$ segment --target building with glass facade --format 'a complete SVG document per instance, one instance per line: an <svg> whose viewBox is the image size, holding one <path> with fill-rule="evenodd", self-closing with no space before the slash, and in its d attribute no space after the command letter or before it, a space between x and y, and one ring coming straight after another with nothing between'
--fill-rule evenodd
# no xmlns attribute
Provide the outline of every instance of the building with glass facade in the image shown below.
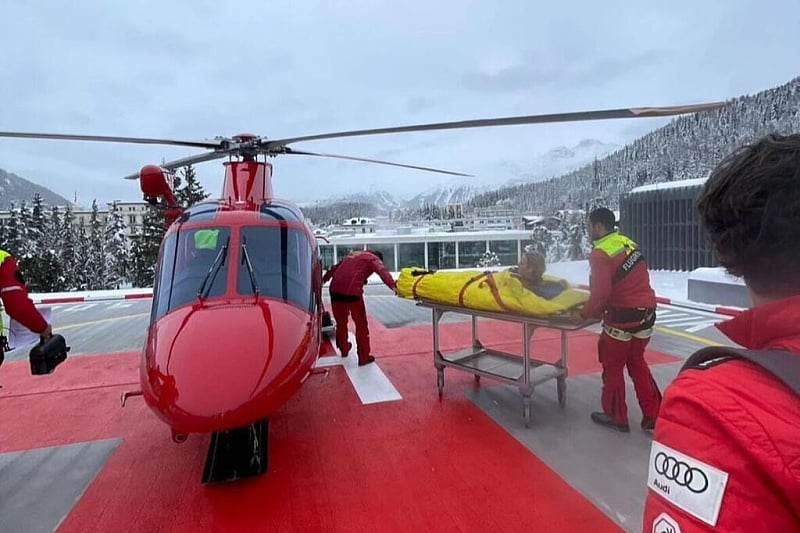
<svg viewBox="0 0 800 533"><path fill-rule="evenodd" d="M620 197L620 230L639 244L644 253L650 268L658 270L689 271L702 267L716 267L717 262L706 242L694 204L706 179L699 179L660 183L638 187Z"/></svg>
<svg viewBox="0 0 800 533"><path fill-rule="evenodd" d="M510 266L518 263L522 249L531 242L531 232L522 230L506 230L502 231L448 232L432 232L401 234L386 234L376 233L360 235L336 236L330 238L328 243L320 242L320 249L324 268L328 268L352 251L370 249L383 253L384 263L389 270L396 272L405 267L416 266L434 270L462 268L475 268L482 255L487 251L494 252L500 261L501 266Z"/></svg>

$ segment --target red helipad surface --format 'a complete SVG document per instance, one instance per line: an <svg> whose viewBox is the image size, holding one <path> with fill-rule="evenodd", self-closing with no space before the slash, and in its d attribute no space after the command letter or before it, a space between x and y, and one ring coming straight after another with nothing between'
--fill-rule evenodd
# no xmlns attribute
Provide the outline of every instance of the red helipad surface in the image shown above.
<svg viewBox="0 0 800 533"><path fill-rule="evenodd" d="M118 437L123 440L61 524L59 532L122 531L460 531L533 531L586 532L621 531L617 525L474 404L462 392L475 386L471 374L448 372L444 398L438 396L432 359L430 325L388 329L371 319L372 345L381 369L402 396L402 400L363 405L342 366L331 367L329 376L312 375L297 395L270 421L269 472L259 478L208 487L200 482L209 436L193 435L184 444L173 444L168 431L136 396L120 408L120 392L138 389L139 352L78 356L73 355L50 376L30 377L27 361L7 362L2 368L0 453ZM598 371L596 335L583 331L570 337L570 375ZM490 346L502 342L516 350L519 327L487 322L480 331ZM469 338L469 323L441 325L442 349L462 347ZM557 360L558 341L555 332L539 331L534 339L536 354ZM653 351L648 356L653 363L675 360ZM497 385L485 379L480 386Z"/></svg>

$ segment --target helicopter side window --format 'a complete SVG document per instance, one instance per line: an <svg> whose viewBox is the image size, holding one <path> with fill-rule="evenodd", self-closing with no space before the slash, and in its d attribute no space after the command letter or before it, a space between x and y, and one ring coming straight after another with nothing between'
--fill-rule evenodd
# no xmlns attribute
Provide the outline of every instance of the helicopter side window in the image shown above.
<svg viewBox="0 0 800 533"><path fill-rule="evenodd" d="M177 249L176 244L177 238L177 234L172 234L164 240L161 251L160 261L156 268L153 295L154 304L151 310L151 322L156 320L168 312L171 289L171 282Z"/></svg>
<svg viewBox="0 0 800 533"><path fill-rule="evenodd" d="M198 292L202 286L204 296L208 298L224 295L226 291L226 284L230 253L229 242L230 230L226 228L199 228L197 229L181 230L170 238L172 242L165 243L165 252L160 266L159 289L155 296L158 316L175 308L198 300Z"/></svg>
<svg viewBox="0 0 800 533"><path fill-rule="evenodd" d="M312 250L305 232L299 228L270 226L242 227L240 246L244 245L252 267L254 280L260 295L284 300L295 304L306 310L313 310L312 263ZM237 278L237 293L245 295L254 294L253 283L244 253L240 250Z"/></svg>

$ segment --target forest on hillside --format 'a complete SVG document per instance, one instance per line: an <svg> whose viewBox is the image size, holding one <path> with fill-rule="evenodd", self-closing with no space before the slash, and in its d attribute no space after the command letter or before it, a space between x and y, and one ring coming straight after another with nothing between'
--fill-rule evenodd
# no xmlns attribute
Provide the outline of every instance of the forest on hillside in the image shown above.
<svg viewBox="0 0 800 533"><path fill-rule="evenodd" d="M485 207L503 205L529 213L547 214L556 210L582 207L601 203L613 209L618 208L620 195L638 186L654 183L707 177L720 160L735 149L770 133L800 133L800 76L781 86L751 95L742 96L728 101L723 108L698 114L683 116L627 145L606 157L563 176L544 181L503 188L474 197L468 205L472 207Z"/></svg>

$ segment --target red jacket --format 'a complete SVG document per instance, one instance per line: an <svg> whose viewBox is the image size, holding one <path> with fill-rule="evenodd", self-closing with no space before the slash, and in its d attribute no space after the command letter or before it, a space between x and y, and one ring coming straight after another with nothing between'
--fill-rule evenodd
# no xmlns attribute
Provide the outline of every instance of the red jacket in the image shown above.
<svg viewBox="0 0 800 533"><path fill-rule="evenodd" d="M20 323L34 333L39 333L45 330L48 323L35 307L33 303L29 298L24 280L12 256L8 255L0 261L0 295L6 314Z"/></svg>
<svg viewBox="0 0 800 533"><path fill-rule="evenodd" d="M644 510L643 531L649 533L658 525L685 533L718 531L731 532L800 532L800 398L777 378L755 365L742 360L731 360L703 369L688 369L681 372L665 391L653 439L648 477L648 493ZM777 349L800 353L800 295L755 307L717 327L734 342L748 349ZM695 484L693 493L663 480L665 475Z"/></svg>
<svg viewBox="0 0 800 533"><path fill-rule="evenodd" d="M378 256L366 251L354 251L328 270L323 277L322 283L326 282L332 278L329 290L331 294L359 297L363 296L363 287L370 275L377 273L386 285L392 289L396 289L396 284Z"/></svg>
<svg viewBox="0 0 800 533"><path fill-rule="evenodd" d="M594 242L594 247L588 259L591 268L590 283L590 297L581 310L581 315L585 318L603 318L606 310L612 307L619 308L656 308L656 296L651 286L648 268L644 259L635 264L625 277L615 284L613 280L616 273L636 249L635 243L617 232L613 232ZM611 326L621 327L623 324L616 324L606 316L606 322Z"/></svg>

